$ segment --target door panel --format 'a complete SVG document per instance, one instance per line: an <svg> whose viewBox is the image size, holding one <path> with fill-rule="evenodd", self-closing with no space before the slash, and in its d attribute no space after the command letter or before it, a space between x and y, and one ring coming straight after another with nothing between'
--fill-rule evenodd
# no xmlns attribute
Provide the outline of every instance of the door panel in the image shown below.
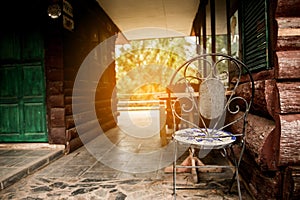
<svg viewBox="0 0 300 200"><path fill-rule="evenodd" d="M3 60L19 60L21 57L21 49L19 43L20 45L20 38L17 33L12 31L8 31L6 32L2 29L0 32L0 59Z"/></svg>
<svg viewBox="0 0 300 200"><path fill-rule="evenodd" d="M11 36L5 35L5 37L0 40L5 42L1 44L0 58L9 64L2 64L0 67L0 84L1 88L0 93L0 142L47 142L48 140L46 125L45 86L44 67L42 62L36 62L38 57L43 58L42 53L42 47L38 47L42 44L39 37L36 37L37 41L33 39L35 35L17 38L14 32ZM35 63L27 63L34 58ZM20 52L25 53L21 56L23 60L20 60ZM18 45L20 38L23 38L22 42ZM3 46L7 46L7 52L5 51ZM17 50L22 47L23 51Z"/></svg>
<svg viewBox="0 0 300 200"><path fill-rule="evenodd" d="M37 64L25 65L22 66L23 76L23 100L24 106L23 110L24 114L23 116L24 126L24 133L27 139L34 140L42 141L47 139L46 134L45 116L46 116L44 99L45 99L44 91L45 85L44 87L43 69L41 64L35 63Z"/></svg>
<svg viewBox="0 0 300 200"><path fill-rule="evenodd" d="M1 80L0 105L0 141L7 142L47 142L46 122L45 101L45 91L43 69L42 63L35 63L33 64L24 64L5 66L1 66L0 75Z"/></svg>
<svg viewBox="0 0 300 200"><path fill-rule="evenodd" d="M0 137L10 137L8 136L18 137L21 131L20 130L20 125L19 127L20 122L19 121L19 117L15 117L18 116L20 116L18 104L0 104L0 128L1 132L0 133Z"/></svg>
<svg viewBox="0 0 300 200"><path fill-rule="evenodd" d="M1 66L0 71L0 87L1 85L0 96L1 100L5 102L5 100L9 100L9 102L15 100L15 102L17 102L18 94L19 94L18 87L19 77L17 76L18 72L18 70L17 66Z"/></svg>
<svg viewBox="0 0 300 200"><path fill-rule="evenodd" d="M43 103L26 103L24 106L24 130L25 134L30 133L44 134L45 129L45 125L44 121L45 115L44 109L45 107Z"/></svg>
<svg viewBox="0 0 300 200"><path fill-rule="evenodd" d="M43 57L43 48L40 47L43 47L43 39L41 36L41 35L38 30L36 31L32 31L24 32L22 37L22 58L25 59L39 59Z"/></svg>
<svg viewBox="0 0 300 200"><path fill-rule="evenodd" d="M28 99L30 101L41 101L43 97L44 85L43 72L41 64L40 64L36 63L38 64L24 65L22 66L23 76L23 83L25 84L22 84L23 89L23 93L24 99Z"/></svg>
<svg viewBox="0 0 300 200"><path fill-rule="evenodd" d="M47 142L48 138L46 124L46 109L45 86L44 63L44 35L40 25L34 20L30 21L20 19L13 29L2 27L0 34L0 142ZM26 22L26 29L22 29L22 25Z"/></svg>
<svg viewBox="0 0 300 200"><path fill-rule="evenodd" d="M18 71L18 67L13 65L7 65L5 66L1 66L0 71L0 87L1 85L0 95L0 141L6 141L10 138L18 138L21 132L20 127L20 110L18 101L19 89L18 83L19 81Z"/></svg>

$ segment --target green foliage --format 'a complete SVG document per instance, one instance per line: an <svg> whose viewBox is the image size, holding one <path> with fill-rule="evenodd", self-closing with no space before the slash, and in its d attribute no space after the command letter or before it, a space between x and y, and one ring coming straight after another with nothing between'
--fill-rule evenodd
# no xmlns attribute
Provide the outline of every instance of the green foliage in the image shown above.
<svg viewBox="0 0 300 200"><path fill-rule="evenodd" d="M164 92L167 85L174 71L188 59L196 55L196 47L194 38L189 37L185 38L164 38L149 40L140 40L132 41L128 44L116 47L116 68L117 86L118 94L133 94L133 99L137 98L135 94L144 94ZM139 99L151 99L156 98L152 95L140 95Z"/></svg>

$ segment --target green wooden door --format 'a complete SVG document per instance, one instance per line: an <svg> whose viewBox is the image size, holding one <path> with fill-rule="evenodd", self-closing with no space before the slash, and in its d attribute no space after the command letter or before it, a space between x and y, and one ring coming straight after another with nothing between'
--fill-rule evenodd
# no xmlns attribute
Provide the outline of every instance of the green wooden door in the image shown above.
<svg viewBox="0 0 300 200"><path fill-rule="evenodd" d="M19 32L10 32L8 33L1 34L0 47L0 56L1 60L0 73L0 84L1 88L0 93L0 142L48 142L46 124L45 95L45 82L43 58L43 44L41 35L37 32L17 33Z"/></svg>

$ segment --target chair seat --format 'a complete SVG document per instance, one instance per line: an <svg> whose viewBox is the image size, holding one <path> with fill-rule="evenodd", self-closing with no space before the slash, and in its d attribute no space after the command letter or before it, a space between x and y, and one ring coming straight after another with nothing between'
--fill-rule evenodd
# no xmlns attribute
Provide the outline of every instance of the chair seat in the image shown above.
<svg viewBox="0 0 300 200"><path fill-rule="evenodd" d="M186 129L182 129L175 132L174 137L175 140L181 143L199 146L203 149L218 149L223 148L232 143L235 142L236 138L232 133L224 131L211 129L197 128L188 128Z"/></svg>

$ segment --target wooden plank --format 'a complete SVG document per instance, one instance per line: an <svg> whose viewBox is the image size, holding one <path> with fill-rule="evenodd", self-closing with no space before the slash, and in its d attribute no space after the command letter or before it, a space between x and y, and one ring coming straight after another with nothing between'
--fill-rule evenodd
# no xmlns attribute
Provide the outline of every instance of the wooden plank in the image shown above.
<svg viewBox="0 0 300 200"><path fill-rule="evenodd" d="M279 92L279 103L280 109L279 111L281 114L298 113L300 112L300 100L299 102L300 96L300 82L285 82L281 83L278 83L276 84Z"/></svg>
<svg viewBox="0 0 300 200"><path fill-rule="evenodd" d="M72 105L71 104L67 104L66 106L65 104L65 112L67 116L72 115Z"/></svg>
<svg viewBox="0 0 300 200"><path fill-rule="evenodd" d="M102 130L105 132L117 126L116 122L114 120L110 120L105 123L102 123L101 126Z"/></svg>
<svg viewBox="0 0 300 200"><path fill-rule="evenodd" d="M277 3L276 16L300 16L300 11L299 13L300 7L300 0L278 0Z"/></svg>
<svg viewBox="0 0 300 200"><path fill-rule="evenodd" d="M72 96L66 96L65 94L64 100L66 105L68 105L72 104Z"/></svg>
<svg viewBox="0 0 300 200"><path fill-rule="evenodd" d="M111 121L115 121L113 115L113 113L111 112L108 114L106 114L104 113L100 115L99 113L97 117L98 117L98 121L100 125L101 126L106 123Z"/></svg>
<svg viewBox="0 0 300 200"><path fill-rule="evenodd" d="M92 129L93 129L99 125L98 122L97 118L94 118L93 116L88 119L83 116L89 116L89 113L85 113L84 115L79 114L79 115L74 116L75 121L77 121L76 127L78 132L81 133L83 133Z"/></svg>
<svg viewBox="0 0 300 200"><path fill-rule="evenodd" d="M276 18L278 25L278 29L299 29L300 27L300 17L278 17Z"/></svg>
<svg viewBox="0 0 300 200"><path fill-rule="evenodd" d="M300 139L299 135L300 131L300 114L290 114L288 115L280 115L280 126L281 130L280 145L280 155L279 159L280 163L278 164L282 165L299 164L300 164L300 147L299 149Z"/></svg>
<svg viewBox="0 0 300 200"><path fill-rule="evenodd" d="M48 106L53 107L58 107L63 108L64 106L65 101L64 100L64 95L62 94L58 94L60 95L49 95L48 98Z"/></svg>
<svg viewBox="0 0 300 200"><path fill-rule="evenodd" d="M71 128L66 131L66 138L67 142L68 142L78 137L79 137L77 130L74 126L73 128Z"/></svg>
<svg viewBox="0 0 300 200"><path fill-rule="evenodd" d="M277 18L276 18L278 26L278 36L293 36L300 35L300 17L279 17Z"/></svg>
<svg viewBox="0 0 300 200"><path fill-rule="evenodd" d="M108 98L106 98L102 100L98 99L95 100L95 105L97 108L100 107L111 107L112 101L112 99Z"/></svg>
<svg viewBox="0 0 300 200"><path fill-rule="evenodd" d="M276 72L276 78L279 79L299 79L300 77L300 50L296 51L280 51L276 53L278 58L278 64Z"/></svg>
<svg viewBox="0 0 300 200"><path fill-rule="evenodd" d="M63 88L64 86L63 81L49 81L47 84L47 91L48 95L57 95L62 94L64 89Z"/></svg>
<svg viewBox="0 0 300 200"><path fill-rule="evenodd" d="M66 144L66 140L65 127L60 127L56 128L51 128L49 131L49 143L52 144Z"/></svg>
<svg viewBox="0 0 300 200"><path fill-rule="evenodd" d="M72 128L75 127L75 123L72 115L69 115L65 117L66 125L67 130Z"/></svg>
<svg viewBox="0 0 300 200"><path fill-rule="evenodd" d="M300 50L300 36L278 36L277 43L277 45L276 50L279 51L297 50Z"/></svg>
<svg viewBox="0 0 300 200"><path fill-rule="evenodd" d="M73 88L66 88L65 86L64 91L65 96L72 96L73 94Z"/></svg>
<svg viewBox="0 0 300 200"><path fill-rule="evenodd" d="M273 79L269 79L271 80L265 80L265 97L267 104L267 108L268 112L272 117L274 119L276 118L278 107L279 102L278 99L278 92L276 86L276 81Z"/></svg>
<svg viewBox="0 0 300 200"><path fill-rule="evenodd" d="M67 143L66 148L66 152L67 154L70 153L83 145L83 144L88 142L92 140L101 135L101 133L99 133L97 129L90 128L92 129L84 131L83 134L80 134L80 137L75 137L69 141ZM116 126L116 123L115 123L111 121L102 125L102 128L104 132Z"/></svg>
<svg viewBox="0 0 300 200"><path fill-rule="evenodd" d="M51 128L58 127L65 127L65 108L51 108L50 111L50 126Z"/></svg>
<svg viewBox="0 0 300 200"><path fill-rule="evenodd" d="M47 74L47 82L57 82L62 81L64 77L63 78L63 73L64 73L63 69L54 69L53 68L45 70L48 72L46 72Z"/></svg>
<svg viewBox="0 0 300 200"><path fill-rule="evenodd" d="M65 153L68 154L72 152L82 146L83 144L79 137L76 138L72 140L67 142L66 144L66 148Z"/></svg>

